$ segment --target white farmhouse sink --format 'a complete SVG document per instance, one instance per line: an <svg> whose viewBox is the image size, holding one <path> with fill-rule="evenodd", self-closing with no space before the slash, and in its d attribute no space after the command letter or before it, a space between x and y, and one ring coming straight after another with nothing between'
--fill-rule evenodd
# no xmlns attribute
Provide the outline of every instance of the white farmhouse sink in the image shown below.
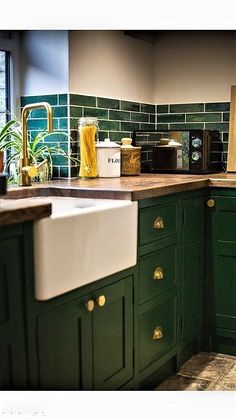
<svg viewBox="0 0 236 419"><path fill-rule="evenodd" d="M35 295L37 300L47 300L127 268L135 265L137 260L137 203L125 200L116 200L58 197L25 198L24 201L48 201L52 203L52 216L34 222L34 252L35 274Z"/></svg>

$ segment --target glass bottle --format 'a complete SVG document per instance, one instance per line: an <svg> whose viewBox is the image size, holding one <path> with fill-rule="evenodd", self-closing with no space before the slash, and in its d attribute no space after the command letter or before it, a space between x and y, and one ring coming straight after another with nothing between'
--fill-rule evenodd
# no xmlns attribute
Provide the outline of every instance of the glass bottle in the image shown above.
<svg viewBox="0 0 236 419"><path fill-rule="evenodd" d="M97 165L95 144L97 135L98 127L98 119L94 117L83 117L79 119L79 129L80 151L80 166L79 177L84 178L95 178L98 176Z"/></svg>

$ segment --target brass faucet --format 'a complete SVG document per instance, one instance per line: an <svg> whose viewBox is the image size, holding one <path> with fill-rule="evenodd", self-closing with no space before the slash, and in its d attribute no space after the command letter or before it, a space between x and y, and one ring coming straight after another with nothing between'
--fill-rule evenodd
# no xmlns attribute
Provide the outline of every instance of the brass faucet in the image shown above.
<svg viewBox="0 0 236 419"><path fill-rule="evenodd" d="M38 167L30 165L30 161L27 143L27 118L28 114L31 110L41 108L45 108L47 113L47 129L50 133L53 129L53 117L52 108L49 103L45 102L40 102L38 103L30 104L25 106L22 111L22 118L21 116L22 124L22 157L20 163L20 186L31 186L31 178L37 176L38 172Z"/></svg>

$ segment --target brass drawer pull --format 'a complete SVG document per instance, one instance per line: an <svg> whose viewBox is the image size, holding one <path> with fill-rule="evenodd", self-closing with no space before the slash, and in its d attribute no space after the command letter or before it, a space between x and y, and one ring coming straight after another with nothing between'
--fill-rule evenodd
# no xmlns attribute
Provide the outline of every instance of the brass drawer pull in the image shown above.
<svg viewBox="0 0 236 419"><path fill-rule="evenodd" d="M163 331L161 326L157 326L159 327L156 327L153 333L153 340L158 340L163 338Z"/></svg>
<svg viewBox="0 0 236 419"><path fill-rule="evenodd" d="M209 199L207 202L207 206L211 208L215 206L215 201L213 199Z"/></svg>
<svg viewBox="0 0 236 419"><path fill-rule="evenodd" d="M97 303L99 307L103 307L105 304L106 303L106 299L104 295L100 295L96 300L96 304Z"/></svg>
<svg viewBox="0 0 236 419"><path fill-rule="evenodd" d="M154 222L153 228L154 227L156 229L164 229L165 225L164 227L164 221L162 217L157 217Z"/></svg>
<svg viewBox="0 0 236 419"><path fill-rule="evenodd" d="M94 310L95 304L94 300L88 300L86 304L85 305L88 311L91 312Z"/></svg>
<svg viewBox="0 0 236 419"><path fill-rule="evenodd" d="M163 268L159 267L157 267L154 272L153 278L155 279L153 280L160 280L164 279L164 272Z"/></svg>

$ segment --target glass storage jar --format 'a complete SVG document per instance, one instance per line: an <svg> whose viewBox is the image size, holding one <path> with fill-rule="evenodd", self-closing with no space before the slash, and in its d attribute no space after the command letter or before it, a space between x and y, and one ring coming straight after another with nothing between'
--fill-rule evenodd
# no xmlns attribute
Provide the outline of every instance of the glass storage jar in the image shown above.
<svg viewBox="0 0 236 419"><path fill-rule="evenodd" d="M84 178L95 178L98 176L97 165L95 144L97 135L98 127L98 119L94 117L83 117L79 119L79 127L80 159L80 166L79 177Z"/></svg>

